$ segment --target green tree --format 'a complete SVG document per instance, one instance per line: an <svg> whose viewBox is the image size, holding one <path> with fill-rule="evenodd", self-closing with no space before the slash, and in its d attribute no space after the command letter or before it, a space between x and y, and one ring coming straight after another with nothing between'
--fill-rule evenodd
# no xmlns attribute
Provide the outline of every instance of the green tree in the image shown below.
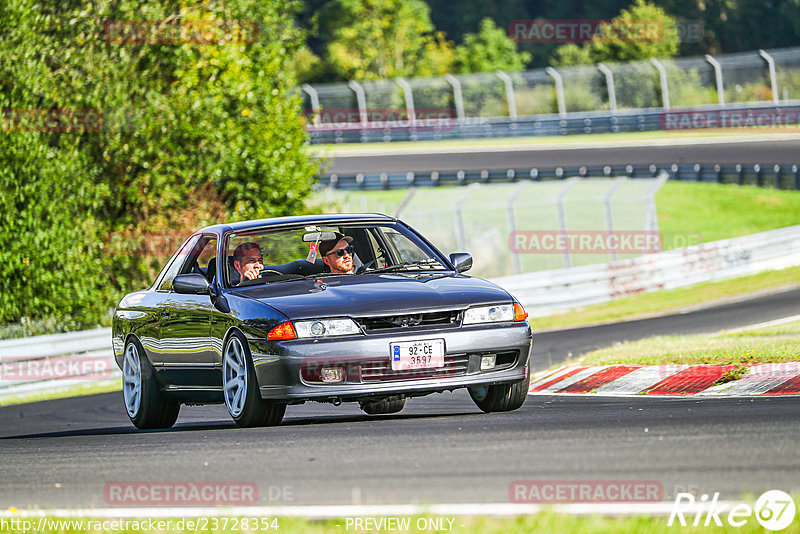
<svg viewBox="0 0 800 534"><path fill-rule="evenodd" d="M463 44L456 47L455 54L454 71L461 73L492 72L497 70L512 71L523 70L531 56L526 52L519 52L516 44L503 29L497 27L494 21L489 18L484 18L480 24L480 28L478 34L470 33L465 35Z"/></svg>
<svg viewBox="0 0 800 534"><path fill-rule="evenodd" d="M363 80L411 76L445 74L452 59L452 47L441 34L435 34L428 6L421 0L333 0L326 4L320 17L320 24L327 43L325 58L329 70L340 79L350 79Z"/></svg>
<svg viewBox="0 0 800 534"><path fill-rule="evenodd" d="M624 32L631 28L636 33L628 38L621 34L619 38L611 37L595 36L589 46L591 58L596 62L613 61L617 62L642 60L652 58L671 58L678 53L680 38L675 20L661 8L644 0L638 0L628 9L623 9L620 14L611 21L611 25L618 31ZM641 34L636 30L642 26L646 28Z"/></svg>
<svg viewBox="0 0 800 534"><path fill-rule="evenodd" d="M589 43L580 47L574 44L567 44L556 49L551 63L563 66L579 64L589 64L603 62L624 62L658 58L664 59L673 57L678 53L680 38L675 20L661 8L644 0L638 0L628 9L624 9L608 23L601 26L600 30Z"/></svg>
<svg viewBox="0 0 800 534"><path fill-rule="evenodd" d="M18 266L20 257L27 258L29 270L14 267L28 289L0 287L7 300L0 321L58 313L96 315L114 306L116 295L150 284L154 271L192 229L221 220L293 214L301 210L318 166L306 151L307 141L291 63L304 38L291 22L299 4L280 0L232 0L185 5L166 0L98 0L90 4L55 0L9 0L0 5L0 104L8 109L92 110L100 119L100 127L59 128L33 132L22 126L3 133L3 213L26 210L26 226L3 226L3 235L20 241L20 247L0 246L0 264ZM51 306L28 306L23 300L53 295ZM143 37L130 32L134 23L149 29ZM49 264L38 264L39 258L59 266L40 276ZM101 274L78 278L97 265ZM159 235L160 249L138 246L151 244ZM35 165L24 159L34 154L41 160ZM25 253L44 243L41 253ZM86 298L66 299L69 292ZM10 187L15 181L30 187Z"/></svg>

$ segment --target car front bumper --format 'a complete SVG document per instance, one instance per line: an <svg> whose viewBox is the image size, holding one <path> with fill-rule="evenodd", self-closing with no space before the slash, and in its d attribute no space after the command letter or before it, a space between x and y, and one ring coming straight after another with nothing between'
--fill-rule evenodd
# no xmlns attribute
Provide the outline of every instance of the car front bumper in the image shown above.
<svg viewBox="0 0 800 534"><path fill-rule="evenodd" d="M396 395L416 396L464 387L516 382L528 376L528 368L532 350L532 335L530 327L526 322L492 325L477 325L466 327L409 331L400 329L387 333L316 339L300 339L276 342L249 339L255 369L261 395L263 399L301 402L305 400L336 401L364 400ZM390 371L390 343L443 338L445 345L445 368L437 370ZM324 383L309 379L309 370L335 366L345 370L346 381L337 383ZM481 356L497 354L498 365L494 369L480 370Z"/></svg>

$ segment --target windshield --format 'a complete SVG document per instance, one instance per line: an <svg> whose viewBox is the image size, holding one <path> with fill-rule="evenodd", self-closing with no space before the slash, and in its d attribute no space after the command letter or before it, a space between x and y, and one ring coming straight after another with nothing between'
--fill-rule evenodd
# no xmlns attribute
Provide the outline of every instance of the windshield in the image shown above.
<svg viewBox="0 0 800 534"><path fill-rule="evenodd" d="M401 225L360 224L356 225L308 225L286 228L266 228L229 234L226 243L227 269L227 283L229 287L236 287L289 281L321 276L356 275L384 272L400 273L411 275L438 270L450 270L442 256Z"/></svg>

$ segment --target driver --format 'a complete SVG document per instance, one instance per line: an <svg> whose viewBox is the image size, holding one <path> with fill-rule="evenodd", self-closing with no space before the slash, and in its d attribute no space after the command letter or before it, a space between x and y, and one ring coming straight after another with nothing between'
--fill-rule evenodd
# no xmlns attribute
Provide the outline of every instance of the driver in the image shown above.
<svg viewBox="0 0 800 534"><path fill-rule="evenodd" d="M233 264L234 268L240 273L241 277L239 283L258 278L261 270L264 266L263 259L263 255L260 246L254 242L245 242L236 247L233 254L234 259Z"/></svg>
<svg viewBox="0 0 800 534"><path fill-rule="evenodd" d="M319 246L319 251L324 263L329 267L332 273L347 274L352 274L354 273L352 237L336 232L336 236L333 240L322 241Z"/></svg>

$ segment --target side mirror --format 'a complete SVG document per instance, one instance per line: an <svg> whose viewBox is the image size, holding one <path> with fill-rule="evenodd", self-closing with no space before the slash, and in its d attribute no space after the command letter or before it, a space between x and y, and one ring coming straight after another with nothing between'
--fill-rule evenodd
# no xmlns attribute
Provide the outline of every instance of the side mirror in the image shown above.
<svg viewBox="0 0 800 534"><path fill-rule="evenodd" d="M458 273L464 272L468 270L472 267L473 262L471 254L466 253L452 253L449 257L450 262L452 263Z"/></svg>
<svg viewBox="0 0 800 534"><path fill-rule="evenodd" d="M173 289L176 293L185 294L210 294L210 285L206 278L202 274L196 273L189 273L175 276L173 283Z"/></svg>

